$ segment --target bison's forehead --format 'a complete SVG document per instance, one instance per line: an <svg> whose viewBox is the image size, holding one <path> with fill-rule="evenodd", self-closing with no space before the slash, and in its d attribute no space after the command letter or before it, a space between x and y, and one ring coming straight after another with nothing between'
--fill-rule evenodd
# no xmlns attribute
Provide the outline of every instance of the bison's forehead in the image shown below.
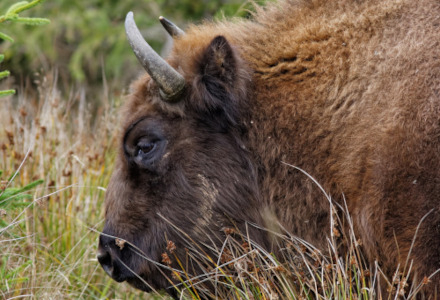
<svg viewBox="0 0 440 300"><path fill-rule="evenodd" d="M179 103L171 105L161 100L158 87L147 73L136 80L131 86L131 93L128 95L122 108L123 122L123 131L126 131L133 123L142 118L168 115L183 116L183 104Z"/></svg>

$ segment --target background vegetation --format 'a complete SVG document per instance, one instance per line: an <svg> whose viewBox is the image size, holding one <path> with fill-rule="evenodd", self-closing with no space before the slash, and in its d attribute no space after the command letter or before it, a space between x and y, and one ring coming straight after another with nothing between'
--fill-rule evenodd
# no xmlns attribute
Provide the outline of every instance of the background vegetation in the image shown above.
<svg viewBox="0 0 440 300"><path fill-rule="evenodd" d="M0 52L5 53L5 65L9 70L14 70L21 80L31 77L35 71L57 69L63 89L69 89L73 83L81 83L93 87L102 85L103 75L111 83L116 83L117 90L121 82L123 87L137 74L138 66L136 59L131 53L131 49L127 45L123 23L126 13L131 10L135 13L136 21L151 45L159 52L166 40L167 36L157 20L160 15L164 15L183 28L187 22L196 22L203 18L219 17L223 15L232 16L243 16L247 14L246 9L251 7L250 3L243 0L184 0L180 1L162 0L145 0L141 1L133 0L120 1L114 0L82 0L78 1L62 0L46 0L44 4L33 8L29 14L49 18L52 22L43 28L31 28L17 24L8 24L7 33L15 37L16 43L12 45L6 43L0 44ZM6 11L9 6L17 0L1 0L0 5L0 12Z"/></svg>
<svg viewBox="0 0 440 300"><path fill-rule="evenodd" d="M119 116L117 112L129 82L142 71L126 42L123 24L126 12L133 10L140 27L158 53L162 51L167 36L157 20L158 15L164 15L184 28L186 22L197 22L202 18L229 16L247 16L252 4L243 0L180 0L125 0L46 0L42 4L22 13L23 17L46 17L52 22L38 28L11 22L0 22L0 31L15 38L15 43L0 39L0 52L5 54L0 70L11 70L12 76L0 82L0 90L16 89L16 95L0 98L0 299L158 299L167 297L160 294L145 295L124 284L117 284L104 273L96 259L98 236L104 221L103 201L116 153ZM186 298L199 299L206 291L203 282L209 281L217 287L215 296L222 299L277 299L288 297L299 299L373 299L379 279L385 280L378 266L366 266L359 249L359 244L352 232L344 233L349 250L347 257L341 257L338 252L336 219L329 243L330 257L324 255L307 243L289 235L280 236L284 249L281 254L288 263L283 265L272 253L267 253L232 229L219 253L219 260L215 262L197 251L196 244L193 259L207 267L206 273L199 279L187 278L186 270L176 270L175 275L183 281L177 288L185 290ZM388 281L392 297L402 295L415 295L420 287L429 282L427 277L418 285L407 286L406 279L412 268L406 268ZM17 0L1 0L0 5L0 16L7 11ZM170 250L164 257L165 264L176 258Z"/></svg>

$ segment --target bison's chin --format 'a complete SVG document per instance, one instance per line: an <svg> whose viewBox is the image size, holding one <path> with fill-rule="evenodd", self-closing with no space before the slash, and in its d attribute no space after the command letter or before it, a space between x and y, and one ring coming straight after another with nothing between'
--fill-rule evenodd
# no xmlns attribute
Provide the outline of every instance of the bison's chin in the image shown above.
<svg viewBox="0 0 440 300"><path fill-rule="evenodd" d="M137 289L141 290L145 292L150 292L152 291L151 287L150 287L143 281L138 278L134 277L133 278L127 279L127 283L128 283L133 287Z"/></svg>

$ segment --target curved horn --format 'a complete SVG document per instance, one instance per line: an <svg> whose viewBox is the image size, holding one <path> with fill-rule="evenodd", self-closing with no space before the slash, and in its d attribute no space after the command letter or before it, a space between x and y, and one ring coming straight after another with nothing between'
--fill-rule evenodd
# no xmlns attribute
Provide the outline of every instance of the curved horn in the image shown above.
<svg viewBox="0 0 440 300"><path fill-rule="evenodd" d="M126 17L125 24L126 34L131 47L142 66L146 69L147 72L159 86L162 99L169 102L176 102L183 91L185 86L185 80L181 74L180 74L153 50L149 44L145 41L135 23L132 12L129 12Z"/></svg>
<svg viewBox="0 0 440 300"><path fill-rule="evenodd" d="M185 33L185 32L173 23L167 19L162 16L160 16L159 19L161 23L165 29L170 35L170 36L174 38L176 37L180 37L186 34Z"/></svg>

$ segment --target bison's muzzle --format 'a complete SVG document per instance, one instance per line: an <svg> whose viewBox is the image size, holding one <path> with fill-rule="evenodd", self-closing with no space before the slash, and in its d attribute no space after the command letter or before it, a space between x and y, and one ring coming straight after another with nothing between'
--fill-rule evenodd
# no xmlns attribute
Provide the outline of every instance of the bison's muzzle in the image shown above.
<svg viewBox="0 0 440 300"><path fill-rule="evenodd" d="M118 282L123 282L125 281L134 287L146 292L150 292L155 289L165 289L167 293L174 297L177 296L176 291L172 285L170 286L167 281L151 272L147 274L152 275L147 278L144 273L134 266L137 263L133 263L134 257L138 257L136 254L136 246L122 239L113 237L107 233L100 234L97 258L99 262L107 274L113 279ZM164 274L162 271L160 274Z"/></svg>
<svg viewBox="0 0 440 300"><path fill-rule="evenodd" d="M118 282L122 282L132 278L134 276L133 272L128 269L121 259L122 255L123 247L118 246L114 238L101 235L99 241L99 245L97 258L99 262L107 274L111 277Z"/></svg>

